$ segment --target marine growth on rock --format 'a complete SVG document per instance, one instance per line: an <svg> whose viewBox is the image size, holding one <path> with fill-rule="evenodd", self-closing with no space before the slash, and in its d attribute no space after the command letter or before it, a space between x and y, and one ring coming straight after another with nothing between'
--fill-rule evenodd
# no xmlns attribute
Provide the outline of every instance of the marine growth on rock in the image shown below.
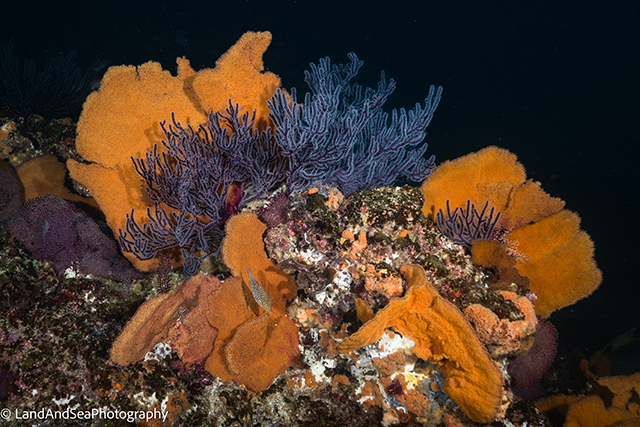
<svg viewBox="0 0 640 427"><path fill-rule="evenodd" d="M97 92L88 97L78 127L77 150L67 159L71 177L87 187L96 200L68 196L82 207L52 195L30 199L21 208L20 187L11 171L0 174L6 187L0 196L0 268L0 400L11 411L56 408L101 408L135 414L159 411L164 417L153 425L495 425L524 427L549 425L544 412L568 406L567 423L593 413L612 422L640 417L632 393L636 377L594 378L585 367L574 389L552 390L568 394L588 387L605 395L614 407L606 408L600 397L563 396L534 403L518 390L531 387L548 396L545 373L554 374L555 331L546 316L591 294L601 282L590 237L580 227L579 215L564 209L564 202L543 192L541 184L530 180L514 154L495 146L436 166L433 157L426 157L425 134L443 92L432 85L422 106L387 113L381 108L396 86L382 75L376 90L352 83L363 63L352 53L346 66L321 59L305 76L311 90L299 104L295 89L284 91L277 76L264 70L262 55L271 41L270 33L247 33L212 68L195 72L185 58L179 58L176 78L152 62L136 67L111 67ZM134 268L117 253L115 240L90 216L103 216ZM397 179L422 182L421 186L393 186ZM57 165L44 156L36 164Z"/></svg>

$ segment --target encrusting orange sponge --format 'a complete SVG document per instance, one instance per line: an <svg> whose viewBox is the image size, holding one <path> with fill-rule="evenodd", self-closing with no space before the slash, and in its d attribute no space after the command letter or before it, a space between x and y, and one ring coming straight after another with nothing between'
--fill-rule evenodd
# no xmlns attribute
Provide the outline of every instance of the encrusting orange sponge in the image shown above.
<svg viewBox="0 0 640 427"><path fill-rule="evenodd" d="M178 69L177 76L173 76L156 62L148 62L139 66L118 66L109 68L102 81L99 90L88 96L78 123L76 144L78 152L89 164L71 160L67 162L71 177L87 187L104 213L108 224L116 236L119 229L125 229L126 215L135 209L134 217L138 224L147 223L146 208L152 205L147 195L144 182L136 172L131 158L141 158L157 144L160 152L164 150L161 140L165 137L158 123L165 120L170 121L172 112L183 126L191 125L196 129L205 122L210 111L221 111L228 106L228 99L240 105L240 113L257 109L256 124L269 124L266 101L280 85L280 79L272 73L263 71L262 56L272 39L269 32L248 32L224 55L216 62L216 68L195 72L185 58L177 58ZM158 260L140 261L128 252L127 258L141 271L150 271L156 268ZM162 204L169 215L172 210Z"/></svg>
<svg viewBox="0 0 640 427"><path fill-rule="evenodd" d="M503 382L502 375L473 329L462 313L452 304L440 297L438 293L427 280L424 270L419 265L403 265L400 270L408 283L408 289L404 297L391 299L388 305L378 312L373 319L366 323L355 333L338 345L338 352L345 353L373 343L381 338L385 328L391 328L415 342L414 353L422 359L432 361L437 364L445 381L443 391L454 400L471 420L482 423L491 422L499 412L503 391Z"/></svg>
<svg viewBox="0 0 640 427"><path fill-rule="evenodd" d="M536 315L533 305L529 299L508 291L501 291L500 293L505 300L513 301L514 305L524 314L524 318L520 320L500 319L497 314L488 308L476 303L468 306L464 309L464 314L474 326L479 337L487 346L492 357L497 358L514 352L523 347L523 341L530 346L531 343L523 340L536 331L537 322Z"/></svg>

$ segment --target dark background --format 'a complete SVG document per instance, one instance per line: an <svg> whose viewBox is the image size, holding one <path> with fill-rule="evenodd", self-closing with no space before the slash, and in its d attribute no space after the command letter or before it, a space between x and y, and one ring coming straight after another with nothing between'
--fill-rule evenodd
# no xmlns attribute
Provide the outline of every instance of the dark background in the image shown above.
<svg viewBox="0 0 640 427"><path fill-rule="evenodd" d="M18 58L33 58L40 67L51 57L77 48L79 64L87 67L98 54L111 65L135 64L156 60L175 73L175 57L187 56L195 70L211 66L246 30L273 32L273 41L264 58L266 68L282 77L284 87L307 91L302 75L308 64L328 55L335 62L347 62L346 54L353 50L365 63L357 81L370 86L376 85L380 70L397 80L397 89L388 102L389 108L408 107L424 100L432 83L445 87L442 99L428 132L429 153L435 154L438 162L455 158L495 143L517 154L531 178L540 181L547 192L568 202L566 207L581 214L583 227L596 243L596 259L605 276L602 285L591 297L552 315L551 320L559 330L562 345L576 345L588 355L605 346L610 340L640 324L640 282L634 268L640 267L638 206L640 122L639 87L640 65L638 1L490 1L354 2L344 1L244 1L218 2L15 2L3 5L0 21L0 45L7 45L13 36ZM640 342L613 353L613 374L640 371Z"/></svg>

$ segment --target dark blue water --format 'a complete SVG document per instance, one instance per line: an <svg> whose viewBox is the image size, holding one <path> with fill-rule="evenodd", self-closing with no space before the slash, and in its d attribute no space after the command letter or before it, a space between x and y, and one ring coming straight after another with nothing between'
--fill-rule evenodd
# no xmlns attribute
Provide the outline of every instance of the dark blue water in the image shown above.
<svg viewBox="0 0 640 427"><path fill-rule="evenodd" d="M175 1L123 6L125 2L84 2L62 8L58 2L42 2L37 6L21 4L3 5L0 29L0 46L15 37L16 55L35 59L41 65L52 56L78 48L78 62L87 66L98 54L112 65L160 61L168 70L175 71L175 57L185 55L195 69L210 67L246 30L270 30L274 40L264 58L266 67L281 76L285 87L295 86L304 92L303 71L310 62L329 55L334 62L347 62L346 54L353 50L365 63L358 82L375 86L381 69L398 81L398 88L388 103L390 107L412 106L426 97L430 83L444 86L444 95L429 129L430 150L442 162L495 143L516 153L532 178L541 182L546 191L567 201L567 208L580 213L583 228L591 234L596 246L596 259L605 276L600 289L588 299L553 315L551 319L559 330L562 343L582 347L588 355L604 346L610 339L640 324L639 240L640 132L640 36L635 28L640 20L639 3L630 1L552 2L472 1L372 2L295 1L249 2L193 2ZM628 373L640 369L640 342L614 354L613 373Z"/></svg>

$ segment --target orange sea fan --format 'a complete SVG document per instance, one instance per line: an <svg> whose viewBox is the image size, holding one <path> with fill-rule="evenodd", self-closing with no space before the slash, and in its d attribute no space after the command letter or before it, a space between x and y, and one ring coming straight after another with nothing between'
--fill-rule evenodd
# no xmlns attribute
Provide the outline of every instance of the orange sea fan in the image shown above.
<svg viewBox="0 0 640 427"><path fill-rule="evenodd" d="M522 256L518 260L515 267L521 275L530 279L530 288L538 297L534 303L537 313L543 317L547 317L554 311L572 304L594 292L602 281L602 274L593 258L594 246L588 234L579 228L580 220L579 215L567 210L563 210L534 223L518 228L509 234L508 240Z"/></svg>
<svg viewBox="0 0 640 427"><path fill-rule="evenodd" d="M596 427L617 426L621 427L630 426L638 426L640 422L639 418L634 418L632 413L623 409L615 407L606 407L601 397L597 395L591 395L583 398L569 406L566 420L564 424L565 427Z"/></svg>
<svg viewBox="0 0 640 427"><path fill-rule="evenodd" d="M505 208L502 212L502 216L499 224L508 230L512 230L528 224L539 221L544 218L558 212L564 208L565 202L558 198L553 198L543 191L539 182L529 180L523 184L514 188L509 194L509 199Z"/></svg>
<svg viewBox="0 0 640 427"><path fill-rule="evenodd" d="M246 386L253 391L261 391L270 386L274 379L289 367L299 363L298 328L286 314L286 305L295 296L296 290L294 278L278 269L267 256L262 239L266 226L252 213L241 213L230 218L225 226L226 236L222 244L222 258L235 276L226 280L219 290L210 296L208 320L218 331L218 336L212 353L205 363L205 368L223 381L233 380ZM269 314L255 301L250 283L249 270L270 298L272 310Z"/></svg>
<svg viewBox="0 0 640 427"><path fill-rule="evenodd" d="M495 206L498 210L502 210L508 194L512 187L523 184L526 178L524 167L518 162L515 155L504 149L494 146L490 146L479 151L439 165L429 177L422 183L421 190L425 200L423 214L433 220L440 209L446 210L446 201L450 200L451 208L464 206L468 200L480 207L488 200L490 206ZM489 200L487 194L483 195L481 200L478 196L479 185L488 183L496 184L505 183L501 186L494 186L491 192L493 200Z"/></svg>
<svg viewBox="0 0 640 427"><path fill-rule="evenodd" d="M240 113L257 109L256 120L256 125L260 130L272 125L266 103L281 85L281 80L277 75L264 71L262 56L271 42L271 34L267 32L246 32L241 39L216 61L216 67L212 69L204 69L194 75L192 87L200 102L200 108L204 111L223 111L228 105L228 100L219 95L222 89L234 102L240 105L241 109Z"/></svg>
<svg viewBox="0 0 640 427"><path fill-rule="evenodd" d="M421 188L425 201L423 213L432 218L441 209L446 209L446 201L450 200L451 209L466 205L468 199L479 207L487 202L502 213L496 226L506 231L506 244L488 241L472 242L472 254L475 262L487 267L494 267L500 275L509 275L509 279L517 279L520 284L524 283L517 275L529 279L530 288L538 297L534 304L538 314L547 318L553 311L571 304L591 294L601 283L601 274L593 258L593 244L588 234L580 229L578 215L563 209L565 204L561 199L551 197L543 191L539 183L526 179L524 168L517 160L516 156L501 148L491 146L441 165L426 179Z"/></svg>
<svg viewBox="0 0 640 427"><path fill-rule="evenodd" d="M209 110L220 111L227 107L229 98L241 104L241 109L248 111L258 108L257 123L265 124L269 122L266 101L280 85L280 79L272 73L264 72L261 57L271 41L271 34L267 32L248 32L224 55L216 62L216 68L195 72L185 58L178 58L178 74L174 77L157 62L148 62L139 66L125 66L111 67L104 76L99 90L88 97L78 124L77 151L89 164L69 160L67 165L72 177L89 189L104 213L108 224L116 236L119 229L125 229L126 215L135 209L134 215L138 224L146 222L146 208L151 205L142 180L135 170L131 158L142 158L158 143L160 152L164 148L159 144L164 136L158 122L170 119L172 113L183 126L191 125L195 128L206 121ZM131 254L125 253L134 265L142 271L152 271L157 265L157 259L141 261ZM168 207L160 206L170 213Z"/></svg>
<svg viewBox="0 0 640 427"><path fill-rule="evenodd" d="M540 183L530 180L526 181L525 169L517 160L515 155L502 148L491 146L479 151L442 164L423 183L421 189L425 202L422 212L432 220L440 209L446 212L446 203L449 199L451 208L464 207L468 199L478 207L487 203L501 213L499 225L506 229L511 230L543 218L559 211L564 207L564 201L550 196L541 189Z"/></svg>

